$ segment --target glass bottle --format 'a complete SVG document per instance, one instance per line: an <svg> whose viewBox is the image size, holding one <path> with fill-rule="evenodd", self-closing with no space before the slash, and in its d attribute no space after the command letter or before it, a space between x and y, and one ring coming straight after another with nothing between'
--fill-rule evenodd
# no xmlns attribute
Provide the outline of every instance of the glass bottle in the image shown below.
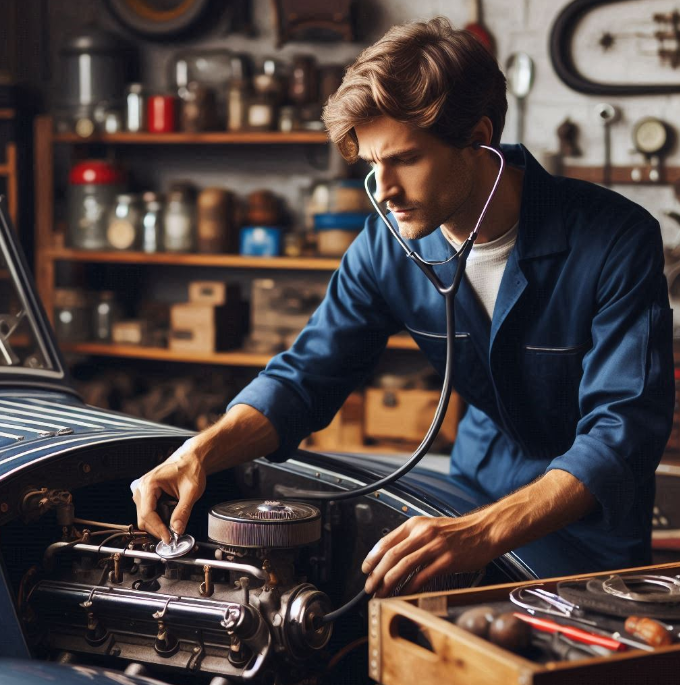
<svg viewBox="0 0 680 685"><path fill-rule="evenodd" d="M147 192L142 196L145 204L142 222L142 228L141 249L148 254L163 251L163 206L161 200L161 196L153 192Z"/></svg>
<svg viewBox="0 0 680 685"><path fill-rule="evenodd" d="M164 230L163 235L163 242L166 252L190 252L195 250L196 240L196 227L194 193L193 187L189 184L183 183L177 183L172 186L168 194L166 206L163 215Z"/></svg>

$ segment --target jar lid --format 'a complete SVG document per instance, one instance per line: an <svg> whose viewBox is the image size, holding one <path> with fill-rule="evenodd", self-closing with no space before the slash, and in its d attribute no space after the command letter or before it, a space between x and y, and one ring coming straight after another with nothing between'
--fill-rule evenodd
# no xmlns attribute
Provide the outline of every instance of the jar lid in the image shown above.
<svg viewBox="0 0 680 685"><path fill-rule="evenodd" d="M364 188L364 181L361 179L335 179L331 182L335 187L348 188L355 188L363 190Z"/></svg>
<svg viewBox="0 0 680 685"><path fill-rule="evenodd" d="M123 172L119 168L104 160L85 160L72 167L69 176L69 183L72 185L116 185L122 183L124 178Z"/></svg>
<svg viewBox="0 0 680 685"><path fill-rule="evenodd" d="M360 231L363 227L366 220L370 215L369 213L352 212L348 213L343 213L340 212L336 213L314 214L314 226L315 230L349 230Z"/></svg>

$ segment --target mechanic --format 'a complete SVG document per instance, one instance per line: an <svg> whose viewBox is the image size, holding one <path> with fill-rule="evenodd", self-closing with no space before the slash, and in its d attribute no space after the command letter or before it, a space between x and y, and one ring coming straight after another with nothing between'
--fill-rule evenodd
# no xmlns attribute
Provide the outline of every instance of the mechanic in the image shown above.
<svg viewBox="0 0 680 685"><path fill-rule="evenodd" d="M549 175L522 145L501 147L508 165L480 228L456 302L454 386L468 404L452 453L448 485L471 499L471 512L457 518L414 517L379 541L363 563L367 591L385 597L408 577L407 593L442 574L479 569L502 553L521 548L523 557L541 577L649 564L655 470L670 432L674 405L672 318L663 270L662 242L658 222L638 205L601 186ZM453 29L445 18L396 26L357 58L323 112L330 137L350 163L361 157L374 165L378 201L386 202L401 233L426 260L447 260L467 237L481 213L499 169L497 156L473 144L499 146L507 108L505 79L493 57L469 33ZM167 541L170 535L154 509L162 491L179 499L171 526L181 534L210 474L263 455L279 461L291 456L302 438L328 424L350 392L367 378L391 336L406 327L435 368L443 374L446 346L444 301L375 215L371 216L330 281L326 297L290 350L279 354L230 404L224 417L143 477L134 494L140 527ZM442 280L450 283L456 260L437 268Z"/></svg>

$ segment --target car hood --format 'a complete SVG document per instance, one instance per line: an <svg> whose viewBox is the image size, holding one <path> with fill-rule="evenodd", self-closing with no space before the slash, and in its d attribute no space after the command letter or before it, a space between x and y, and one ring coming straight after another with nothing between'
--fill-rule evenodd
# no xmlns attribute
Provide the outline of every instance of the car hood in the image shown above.
<svg viewBox="0 0 680 685"><path fill-rule="evenodd" d="M167 437L189 438L192 432L86 405L76 397L67 393L40 391L18 391L0 390L0 481L16 470L29 464L61 454L72 449L109 442Z"/></svg>

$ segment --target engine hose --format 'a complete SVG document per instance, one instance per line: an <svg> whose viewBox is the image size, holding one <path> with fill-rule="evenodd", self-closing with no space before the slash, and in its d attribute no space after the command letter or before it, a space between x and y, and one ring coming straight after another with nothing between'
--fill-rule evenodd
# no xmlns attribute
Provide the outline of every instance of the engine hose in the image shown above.
<svg viewBox="0 0 680 685"><path fill-rule="evenodd" d="M364 601L369 595L363 588L359 593L348 602L337 609L321 617L317 617L315 621L315 628L317 628L334 621L352 610Z"/></svg>

